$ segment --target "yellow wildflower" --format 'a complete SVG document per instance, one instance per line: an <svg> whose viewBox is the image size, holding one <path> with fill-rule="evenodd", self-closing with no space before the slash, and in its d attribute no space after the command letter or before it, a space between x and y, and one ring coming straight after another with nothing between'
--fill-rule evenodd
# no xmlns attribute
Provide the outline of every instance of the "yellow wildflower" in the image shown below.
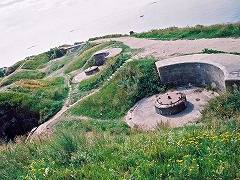
<svg viewBox="0 0 240 180"><path fill-rule="evenodd" d="M182 160L177 160L178 163L182 163L184 161Z"/></svg>

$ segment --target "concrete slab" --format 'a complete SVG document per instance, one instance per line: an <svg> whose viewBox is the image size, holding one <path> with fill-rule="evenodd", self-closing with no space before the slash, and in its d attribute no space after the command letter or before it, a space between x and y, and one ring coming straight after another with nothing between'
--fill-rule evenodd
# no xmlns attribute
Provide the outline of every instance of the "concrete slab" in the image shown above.
<svg viewBox="0 0 240 180"><path fill-rule="evenodd" d="M218 93L201 89L194 87L188 89L184 88L179 88L175 91L185 93L187 98L188 104L187 108L183 111L177 114L168 116L164 116L156 113L155 109L154 104L158 96L159 95L155 95L148 98L145 98L140 101L133 107L129 110L125 118L127 124L131 127L137 126L139 128L143 130L153 130L159 125L166 125L172 127L179 127L193 124L202 116L201 112L209 99L218 96Z"/></svg>

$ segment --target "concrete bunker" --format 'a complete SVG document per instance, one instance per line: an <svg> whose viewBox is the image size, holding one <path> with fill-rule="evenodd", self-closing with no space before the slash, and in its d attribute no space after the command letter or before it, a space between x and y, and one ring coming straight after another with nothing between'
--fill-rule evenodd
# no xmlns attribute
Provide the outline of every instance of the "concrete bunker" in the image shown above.
<svg viewBox="0 0 240 180"><path fill-rule="evenodd" d="M187 108L187 102L186 95L180 92L170 92L159 96L155 102L155 109L158 114L165 115L171 115L176 114L181 112Z"/></svg>
<svg viewBox="0 0 240 180"><path fill-rule="evenodd" d="M225 83L225 75L222 69L212 64L205 63L199 62L182 62L184 63L179 62L181 63L172 64L168 65L158 66L157 67L159 73L160 79L167 87L168 88L172 88L182 86L186 86L190 84L195 86L202 87L206 87L208 86L220 92L224 92L226 88Z"/></svg>
<svg viewBox="0 0 240 180"><path fill-rule="evenodd" d="M227 89L231 90L236 87L240 88L240 56L229 54L197 54L193 55L190 55L171 58L155 62L161 80L167 87L172 88L189 85L189 83L195 86L200 87L211 87L219 92L223 92Z"/></svg>
<svg viewBox="0 0 240 180"><path fill-rule="evenodd" d="M171 93L177 93L179 92L186 96L186 99L182 96L182 101L178 101L181 96L172 97L168 98L169 94L156 95L143 99L136 103L128 112L125 118L128 125L132 127L138 127L145 130L151 130L163 124L172 127L178 127L195 124L198 119L202 116L202 112L209 99L216 97L227 89L240 88L240 56L229 54L197 54L193 55L190 55L171 58L155 62L162 83L166 85L166 87L171 89ZM203 89L198 87L207 87L210 86L219 92ZM164 103L161 98L165 98L168 103ZM193 86L189 86L190 83Z"/></svg>
<svg viewBox="0 0 240 180"><path fill-rule="evenodd" d="M95 64L95 66L102 66L105 62L106 58L109 54L109 52L105 51L101 52L98 52L94 54Z"/></svg>
<svg viewBox="0 0 240 180"><path fill-rule="evenodd" d="M91 67L90 67L84 71L87 76L89 76L98 72L99 72L99 70L98 66L93 66Z"/></svg>

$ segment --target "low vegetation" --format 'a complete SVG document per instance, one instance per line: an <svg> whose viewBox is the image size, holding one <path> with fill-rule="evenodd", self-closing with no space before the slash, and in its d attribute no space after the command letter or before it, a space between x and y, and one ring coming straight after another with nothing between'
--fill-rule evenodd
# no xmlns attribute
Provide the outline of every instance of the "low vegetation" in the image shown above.
<svg viewBox="0 0 240 180"><path fill-rule="evenodd" d="M233 24L220 24L208 26L198 25L194 27L188 27L184 28L172 27L164 29L163 29L152 30L148 32L138 33L132 35L138 38L149 38L165 40L180 39L189 39L210 38L223 38L228 37L239 38L240 36L240 23L235 23Z"/></svg>
<svg viewBox="0 0 240 180"><path fill-rule="evenodd" d="M144 97L152 95L163 91L164 89L160 82L159 77L157 74L154 62L154 60L141 60L130 62L123 66L119 71L109 83L102 87L100 91L81 102L76 107L71 110L74 115L83 115L95 118L106 119L114 119L122 117L126 112L129 109L139 100Z"/></svg>
<svg viewBox="0 0 240 180"><path fill-rule="evenodd" d="M16 81L16 86L11 87L10 90L16 92L22 93L29 94L35 97L39 98L43 98L50 99L56 101L62 101L67 97L68 93L68 87L64 84L65 79L62 77L55 77L57 78L53 78L44 80L21 80L17 82Z"/></svg>
<svg viewBox="0 0 240 180"><path fill-rule="evenodd" d="M214 125L210 124L204 126L188 127L173 129L165 127L160 128L153 132L141 132L129 129L122 121L84 121L76 120L64 121L57 125L59 131L55 133L51 139L44 140L31 143L20 143L16 145L9 145L4 147L0 154L0 178L3 179L178 179L236 179L240 178L239 167L240 154L239 150L240 140L239 126L240 119L239 118L224 122L220 118L218 123Z"/></svg>
<svg viewBox="0 0 240 180"><path fill-rule="evenodd" d="M37 119L38 123L41 123L45 121L61 109L62 103L61 101L54 101L50 99L44 98L40 98L42 99L26 94L18 93L14 93L8 92L10 93L0 93L0 117L2 118L5 116L13 117L18 121L26 119Z"/></svg>
<svg viewBox="0 0 240 180"><path fill-rule="evenodd" d="M202 53L205 54L217 54L222 53L229 54L240 55L240 52L226 52L217 50L209 49L206 48L202 50Z"/></svg>
<svg viewBox="0 0 240 180"><path fill-rule="evenodd" d="M138 50L136 49L132 49L124 44L119 42L111 41L112 45L111 47L114 48L120 48L122 49L121 53L124 54L124 59L120 54L107 60L107 61L105 64L105 68L99 73L93 77L90 78L82 81L81 83L80 81L79 88L80 92L91 91L89 90L95 89L101 86L106 80L110 78L113 73L119 69L119 67L129 59L131 58L134 53L138 52ZM91 64L91 58L90 61L86 63L86 67L89 67Z"/></svg>
<svg viewBox="0 0 240 180"><path fill-rule="evenodd" d="M19 61L13 65L7 68L7 69L5 73L6 75L10 75L11 73L15 72L15 70L19 68L19 67L25 63L25 60L21 60L23 61Z"/></svg>
<svg viewBox="0 0 240 180"><path fill-rule="evenodd" d="M66 66L74 59L76 55L79 51L78 51L68 54L62 58L57 60L58 61L51 61L48 63L44 65L39 67L39 70L44 72L46 73L46 77L51 76L57 76L62 73L65 69Z"/></svg>
<svg viewBox="0 0 240 180"><path fill-rule="evenodd" d="M7 117L11 122L24 119L31 120L37 120L37 124L44 122L61 109L69 91L66 81L63 77L46 78L46 74L51 75L63 66L68 66L64 73L70 73L77 69L91 66L91 57L95 52L107 47L121 47L125 58L118 55L110 59L106 64L106 68L95 76L76 85L72 85L78 94L86 94L93 89L101 87L99 91L85 99L65 113L54 127L55 130L52 135L45 139L36 139L32 142L25 142L23 137L15 137L15 143L10 142L0 147L0 179L20 179L24 180L37 179L156 179L240 179L239 167L240 157L240 92L236 87L233 92L228 92L210 101L203 112L203 118L198 120L199 125L176 128L171 128L166 125L158 127L155 131L142 132L138 129L130 129L123 120L124 115L139 99L166 91L161 83L155 67L155 59L144 59L125 62L138 50L133 50L119 42L113 41L99 45L88 43L77 58L72 61L72 57L65 62L49 63L52 58L46 52L34 57L36 61L30 60L24 61L13 66L11 72L15 71L19 66L32 70L20 70L0 80L1 86L12 85L6 88L11 92L0 92L0 120ZM136 37L156 38L161 39L227 37L239 37L239 23L234 24L216 25L208 27L198 26L191 28L172 28L165 30L155 30L149 33L135 34ZM222 51L209 49L204 49L202 53L226 53ZM38 69L49 67L49 71L41 73Z"/></svg>
<svg viewBox="0 0 240 180"><path fill-rule="evenodd" d="M48 51L38 55L29 57L29 61L28 59L23 66L24 69L35 70L42 66L43 65L47 63L51 60L54 59L59 58L65 55L66 52L62 50L61 50L58 48L53 48Z"/></svg>
<svg viewBox="0 0 240 180"><path fill-rule="evenodd" d="M210 119L211 121L214 117L218 119L224 118L222 119L229 119L235 116L239 116L240 114L240 91L236 90L234 91L236 92L227 92L226 94L219 97L215 99L209 101L208 105L205 110L204 112L205 118L204 118L205 120Z"/></svg>
<svg viewBox="0 0 240 180"><path fill-rule="evenodd" d="M100 39L114 38L128 36L125 34L109 34L111 35L106 35L92 38L89 39L89 41L92 41Z"/></svg>
<svg viewBox="0 0 240 180"><path fill-rule="evenodd" d="M23 67L24 69L35 70L40 66L44 64L45 64L50 61L50 58L47 53L43 53L41 54L40 54L36 56L31 57L31 59L26 61Z"/></svg>
<svg viewBox="0 0 240 180"><path fill-rule="evenodd" d="M66 68L64 72L66 74L73 72L75 70L82 68L84 65L93 54L98 51L102 49L107 47L112 44L111 42L109 43L105 43L98 45L94 43L88 43L85 45L85 49L84 52L79 55L79 57L78 57L69 64Z"/></svg>
<svg viewBox="0 0 240 180"><path fill-rule="evenodd" d="M45 75L45 73L37 71L22 70L20 71L15 73L8 76L1 82L0 86L5 86L13 83L23 79L27 80L36 79L42 79Z"/></svg>
<svg viewBox="0 0 240 180"><path fill-rule="evenodd" d="M1 118L0 126L3 127L8 124L10 129L6 129L1 130L1 134L3 130L6 138L6 142L10 139L14 139L15 135L24 135L33 128L44 122L59 111L63 107L63 102L66 98L68 94L68 87L65 86L64 82L64 78L60 77L44 80L22 80L18 81L13 85L8 88L10 92L4 93L0 93L0 120ZM18 127L15 125L18 124Z"/></svg>

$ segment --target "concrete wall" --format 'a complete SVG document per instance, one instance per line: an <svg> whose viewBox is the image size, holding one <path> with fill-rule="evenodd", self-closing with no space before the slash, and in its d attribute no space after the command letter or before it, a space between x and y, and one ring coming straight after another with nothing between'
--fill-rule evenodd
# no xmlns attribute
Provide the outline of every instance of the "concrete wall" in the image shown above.
<svg viewBox="0 0 240 180"><path fill-rule="evenodd" d="M219 68L211 64L194 62L187 62L183 63L175 64L159 67L158 66L158 70L160 77L161 81L169 88L188 85L189 83L196 86L202 87L211 86L221 92L225 91L226 87L225 86L225 79L224 72Z"/></svg>
<svg viewBox="0 0 240 180"><path fill-rule="evenodd" d="M106 56L110 53L105 52L101 52L103 53L94 54L95 64L96 66L100 66L104 64L106 59Z"/></svg>

